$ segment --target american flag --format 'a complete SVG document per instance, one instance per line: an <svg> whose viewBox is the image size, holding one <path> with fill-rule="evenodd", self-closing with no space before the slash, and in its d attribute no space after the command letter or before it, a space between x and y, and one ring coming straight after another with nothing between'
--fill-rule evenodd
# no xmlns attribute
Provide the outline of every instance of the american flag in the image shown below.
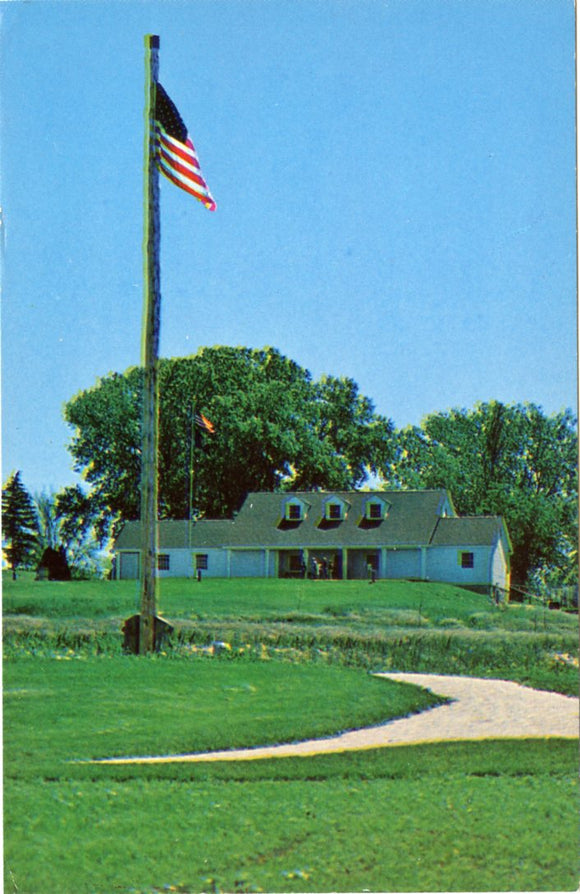
<svg viewBox="0 0 580 894"><path fill-rule="evenodd" d="M216 203L212 196L202 175L196 152L185 125L176 107L162 86L157 82L156 89L155 116L157 161L159 169L176 185L189 193L199 200L210 210L216 210Z"/></svg>
<svg viewBox="0 0 580 894"><path fill-rule="evenodd" d="M215 428L212 422L206 417L202 414L195 414L195 421L198 426L206 431L211 434L215 433Z"/></svg>

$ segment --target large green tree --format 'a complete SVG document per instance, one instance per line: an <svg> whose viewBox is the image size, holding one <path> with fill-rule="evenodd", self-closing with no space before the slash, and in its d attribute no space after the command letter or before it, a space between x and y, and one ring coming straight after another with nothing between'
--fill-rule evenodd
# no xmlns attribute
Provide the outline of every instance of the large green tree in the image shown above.
<svg viewBox="0 0 580 894"><path fill-rule="evenodd" d="M12 576L15 580L17 576L17 569L22 566L26 567L32 564L35 558L38 540L38 520L34 504L32 499L22 482L20 472L16 471L10 475L2 491L2 521L3 549L7 560L12 570Z"/></svg>
<svg viewBox="0 0 580 894"><path fill-rule="evenodd" d="M456 409L427 416L419 427L409 427L398 433L396 454L383 463L381 470L387 485L407 488L422 487L446 487L451 491L457 511L461 514L501 514L505 518L514 548L512 560L512 584L525 587L533 574L557 570L564 578L574 560L577 537L577 444L576 421L570 409L549 416L533 403L507 405L494 401L478 404L472 409Z"/></svg>
<svg viewBox="0 0 580 894"><path fill-rule="evenodd" d="M389 420L376 414L370 400L359 393L356 383L348 378L325 377L314 382L309 372L274 349L218 347L202 349L191 357L161 360L159 366L160 416L159 459L160 517L188 518L191 492L196 511L211 517L228 517L239 508L248 491L308 488L353 488L363 483L368 472L376 472L380 457L390 456L394 428ZM65 406L65 419L75 428L70 448L77 469L91 486L92 499L108 515L131 519L139 516L142 369L134 368L122 374L115 373L100 379L94 387L78 394ZM216 429L211 436L195 426L195 416L203 413Z"/></svg>

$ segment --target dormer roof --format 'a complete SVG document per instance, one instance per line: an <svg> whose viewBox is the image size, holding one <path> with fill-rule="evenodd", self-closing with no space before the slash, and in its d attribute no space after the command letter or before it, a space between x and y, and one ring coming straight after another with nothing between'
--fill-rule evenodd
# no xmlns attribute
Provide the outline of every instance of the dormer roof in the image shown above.
<svg viewBox="0 0 580 894"><path fill-rule="evenodd" d="M194 525L184 521L163 521L159 523L160 548L186 548L195 549L227 547L238 548L364 548L462 545L466 547L493 544L501 537L506 553L512 550L507 529L501 517L457 517L447 491L440 489L419 491L327 492L293 492L285 493L253 492L249 494L234 520L198 520ZM115 546L119 550L140 548L139 522L128 522L119 534ZM340 518L327 519L326 511L327 506L339 506L343 512ZM369 506L378 506L384 509L382 517L371 518L367 513Z"/></svg>
<svg viewBox="0 0 580 894"><path fill-rule="evenodd" d="M342 491L294 492L287 494L259 492L249 493L235 521L235 545L281 547L320 546L341 545L355 547L399 545L428 545L440 515L442 505L450 505L445 491L439 489L418 491ZM281 526L280 522L285 516L283 507L293 501L309 507L300 524ZM386 509L382 518L367 526L361 524L367 513L367 505L373 503L382 506ZM326 510L331 505L339 506L344 510L341 518L329 519Z"/></svg>

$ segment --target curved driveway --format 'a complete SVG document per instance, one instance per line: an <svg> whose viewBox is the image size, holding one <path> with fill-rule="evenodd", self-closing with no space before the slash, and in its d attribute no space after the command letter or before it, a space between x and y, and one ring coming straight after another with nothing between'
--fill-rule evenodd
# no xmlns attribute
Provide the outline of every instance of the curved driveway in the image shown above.
<svg viewBox="0 0 580 894"><path fill-rule="evenodd" d="M512 682L466 677L426 674L382 673L377 676L417 685L452 699L452 703L435 707L424 712L377 726L342 733L331 737L286 744L234 750L164 756L110 758L105 761L114 764L226 761L309 755L401 745L455 740L513 738L577 738L579 734L579 698L531 689Z"/></svg>

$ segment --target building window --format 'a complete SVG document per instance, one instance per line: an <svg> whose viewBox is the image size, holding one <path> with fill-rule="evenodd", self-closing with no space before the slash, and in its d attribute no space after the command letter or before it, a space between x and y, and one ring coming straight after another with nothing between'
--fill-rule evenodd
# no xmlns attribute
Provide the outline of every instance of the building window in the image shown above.
<svg viewBox="0 0 580 894"><path fill-rule="evenodd" d="M341 520L343 516L342 515L342 508L341 504L337 503L328 503L326 509L326 517L331 520Z"/></svg>
<svg viewBox="0 0 580 894"><path fill-rule="evenodd" d="M383 506L379 503L369 503L367 507L368 517L369 519L376 520L382 519L383 515Z"/></svg>
<svg viewBox="0 0 580 894"><path fill-rule="evenodd" d="M195 564L196 570L208 570L208 554L195 554Z"/></svg>
<svg viewBox="0 0 580 894"><path fill-rule="evenodd" d="M294 521L298 521L302 519L302 508L301 504L297 503L289 503L286 507L286 519Z"/></svg>
<svg viewBox="0 0 580 894"><path fill-rule="evenodd" d="M170 558L169 554L158 554L157 559L157 569L160 571L170 571Z"/></svg>
<svg viewBox="0 0 580 894"><path fill-rule="evenodd" d="M474 566L474 552L461 552L460 557L461 563L461 567L465 569L472 569Z"/></svg>

